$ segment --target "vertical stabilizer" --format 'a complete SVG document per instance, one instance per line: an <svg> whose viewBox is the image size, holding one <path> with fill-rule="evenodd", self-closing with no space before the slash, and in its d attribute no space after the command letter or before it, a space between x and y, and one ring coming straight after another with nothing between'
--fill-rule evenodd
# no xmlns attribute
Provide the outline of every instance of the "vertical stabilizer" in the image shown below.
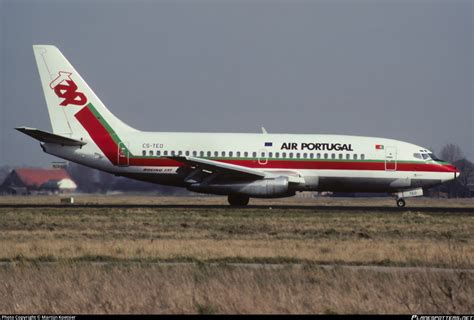
<svg viewBox="0 0 474 320"><path fill-rule="evenodd" d="M56 134L74 136L84 135L85 131L81 124L77 120L75 115L84 108L90 108L95 110L97 116L102 118L117 132L135 130L125 124L111 113L100 100L70 63L56 47L51 45L34 45L33 49L39 72L51 122L53 131Z"/></svg>

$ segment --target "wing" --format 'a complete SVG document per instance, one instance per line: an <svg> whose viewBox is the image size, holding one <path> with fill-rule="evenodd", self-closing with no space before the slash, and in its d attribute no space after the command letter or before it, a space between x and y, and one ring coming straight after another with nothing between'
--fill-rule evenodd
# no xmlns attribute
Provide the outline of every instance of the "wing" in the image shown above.
<svg viewBox="0 0 474 320"><path fill-rule="evenodd" d="M240 176L244 178L248 178L253 180L262 179L268 176L268 174L260 170L232 164L211 160L193 157L187 157L178 156L174 157L167 157L174 160L175 160L195 169L191 174L194 176L199 172L206 171L210 173L219 173L235 175ZM187 177L186 180L187 180L191 177Z"/></svg>
<svg viewBox="0 0 474 320"><path fill-rule="evenodd" d="M167 157L169 158L182 163L193 169L188 174L185 179L186 182L191 183L196 182L198 176L202 176L203 173L208 173L204 176L209 176L213 179L218 176L227 175L244 179L252 180L256 180L268 178L274 178L286 175L291 183L303 183L304 179L297 172L287 171L265 171L258 169L232 164L207 159L192 157L175 156L177 157Z"/></svg>

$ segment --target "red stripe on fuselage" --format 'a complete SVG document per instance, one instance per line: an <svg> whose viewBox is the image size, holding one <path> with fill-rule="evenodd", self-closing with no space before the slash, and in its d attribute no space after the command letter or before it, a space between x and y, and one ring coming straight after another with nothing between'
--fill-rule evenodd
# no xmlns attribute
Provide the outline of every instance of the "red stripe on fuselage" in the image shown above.
<svg viewBox="0 0 474 320"><path fill-rule="evenodd" d="M77 119L89 134L98 147L99 147L106 157L115 165L117 164L118 154L118 147L117 145L105 128L95 116L87 106L75 114L76 119Z"/></svg>
<svg viewBox="0 0 474 320"><path fill-rule="evenodd" d="M233 164L252 168L263 169L289 169L298 170L302 169L311 170L362 170L385 171L385 162L350 162L312 161L301 161L277 160L269 159L266 165L262 165L256 160L230 160L215 160L220 162ZM397 167L396 171L414 171L437 172L455 172L455 167L451 165L407 163L397 163ZM167 159L139 158L130 159L130 164L137 166L182 166L182 164L173 160Z"/></svg>

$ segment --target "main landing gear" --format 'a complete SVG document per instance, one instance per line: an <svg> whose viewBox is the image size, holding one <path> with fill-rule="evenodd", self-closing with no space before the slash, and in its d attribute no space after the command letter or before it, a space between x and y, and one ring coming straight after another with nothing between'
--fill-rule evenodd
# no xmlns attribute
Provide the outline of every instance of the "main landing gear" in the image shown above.
<svg viewBox="0 0 474 320"><path fill-rule="evenodd" d="M244 195L232 194L230 195L228 195L228 201L231 206L244 206L248 205L249 201L249 197Z"/></svg>

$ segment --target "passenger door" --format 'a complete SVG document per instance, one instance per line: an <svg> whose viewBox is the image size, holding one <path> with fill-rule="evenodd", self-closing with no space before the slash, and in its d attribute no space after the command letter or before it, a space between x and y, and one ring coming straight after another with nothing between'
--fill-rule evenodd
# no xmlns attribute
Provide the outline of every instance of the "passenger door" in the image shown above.
<svg viewBox="0 0 474 320"><path fill-rule="evenodd" d="M388 171L396 171L397 169L397 151L396 147L392 146L386 146L385 149L385 170Z"/></svg>

